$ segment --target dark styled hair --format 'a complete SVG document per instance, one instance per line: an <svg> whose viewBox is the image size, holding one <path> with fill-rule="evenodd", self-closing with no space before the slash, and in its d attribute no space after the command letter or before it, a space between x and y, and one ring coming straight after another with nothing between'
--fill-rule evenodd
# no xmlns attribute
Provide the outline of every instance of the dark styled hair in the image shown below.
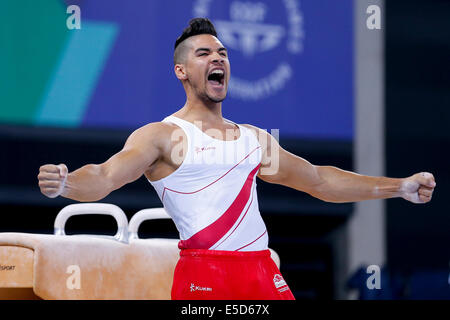
<svg viewBox="0 0 450 320"><path fill-rule="evenodd" d="M189 21L189 26L184 29L182 34L177 39L175 43L174 49L176 49L180 43L190 37L202 34L209 34L217 37L217 33L214 26L211 21L207 18L194 18Z"/></svg>

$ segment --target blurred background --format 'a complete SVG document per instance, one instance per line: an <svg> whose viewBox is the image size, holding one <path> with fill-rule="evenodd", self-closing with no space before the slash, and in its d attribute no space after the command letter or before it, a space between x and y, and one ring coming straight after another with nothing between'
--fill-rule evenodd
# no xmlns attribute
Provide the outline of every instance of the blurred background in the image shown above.
<svg viewBox="0 0 450 320"><path fill-rule="evenodd" d="M224 117L239 123L249 123L268 130L279 129L280 145L316 165L329 165L374 176L405 177L421 171L433 172L437 183L432 201L425 205L416 205L399 198L340 204L327 203L300 192L258 181L259 206L269 232L269 246L277 251L281 259L281 272L297 299L450 299L450 213L445 194L449 192L450 100L450 0L371 1L361 0L295 0L273 1L266 0L126 1L98 0L1 0L0 25L0 232L52 233L54 218L63 207L75 202L64 198L49 199L40 194L37 182L38 167L47 163L65 163L71 171L89 163L101 163L120 150L131 132L143 125L160 120L182 107L185 101L184 89L173 74L173 44L191 18L200 16L212 19L229 53L232 73L228 96L223 105ZM104 198L101 202L117 204L130 217L140 209L162 206L157 194L143 177ZM115 234L116 226L113 217L81 216L68 220L67 233ZM179 237L172 221L145 222L140 230L141 237ZM381 273L381 289L368 289L367 280L373 273L366 271L369 265L379 266Z"/></svg>

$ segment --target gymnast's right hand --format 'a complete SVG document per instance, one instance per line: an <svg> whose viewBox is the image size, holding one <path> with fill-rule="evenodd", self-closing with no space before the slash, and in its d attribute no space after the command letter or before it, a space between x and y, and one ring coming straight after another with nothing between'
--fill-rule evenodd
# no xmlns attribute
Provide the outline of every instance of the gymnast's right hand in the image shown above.
<svg viewBox="0 0 450 320"><path fill-rule="evenodd" d="M51 164L47 164L40 167L38 176L40 191L46 196L50 198L54 198L62 194L66 181L68 174L68 167L64 164L55 165Z"/></svg>

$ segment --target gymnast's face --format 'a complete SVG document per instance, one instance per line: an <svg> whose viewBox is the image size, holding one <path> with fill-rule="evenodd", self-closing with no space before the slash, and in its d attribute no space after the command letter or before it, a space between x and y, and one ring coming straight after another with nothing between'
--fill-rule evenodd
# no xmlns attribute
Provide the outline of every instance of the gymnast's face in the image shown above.
<svg viewBox="0 0 450 320"><path fill-rule="evenodd" d="M179 49L184 50L182 58L178 59L182 62L175 65L175 71L178 78L182 81L184 85L190 86L195 95L204 100L217 103L223 101L226 96L230 74L230 67L227 50L217 38L208 34L203 34L188 38L182 43L185 47Z"/></svg>

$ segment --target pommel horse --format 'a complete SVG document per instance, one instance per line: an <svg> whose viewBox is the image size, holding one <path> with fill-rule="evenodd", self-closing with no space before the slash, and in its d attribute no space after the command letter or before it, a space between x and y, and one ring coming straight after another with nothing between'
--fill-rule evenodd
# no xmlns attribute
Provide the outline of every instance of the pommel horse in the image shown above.
<svg viewBox="0 0 450 320"><path fill-rule="evenodd" d="M32 299L61 300L170 300L174 269L179 258L178 240L157 238L140 239L138 235L139 226L146 220L163 219L171 219L163 208L143 209L134 214L129 223L125 214L117 205L101 203L81 203L66 206L58 214L54 223L54 234L8 233L0 233L0 300L9 299L25 300ZM73 215L99 214L113 216L117 223L118 228L115 236L93 235L65 235L65 223ZM279 268L280 265L279 255L270 248L272 258Z"/></svg>

